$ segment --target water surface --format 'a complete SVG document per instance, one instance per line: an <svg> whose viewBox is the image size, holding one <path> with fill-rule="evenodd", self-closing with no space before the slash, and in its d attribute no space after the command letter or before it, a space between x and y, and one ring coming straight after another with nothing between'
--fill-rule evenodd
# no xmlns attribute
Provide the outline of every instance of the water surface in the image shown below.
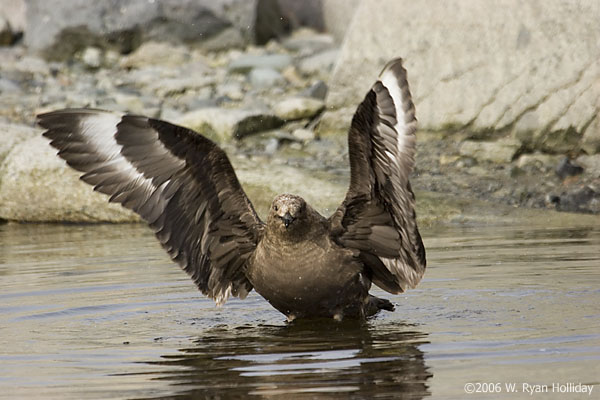
<svg viewBox="0 0 600 400"><path fill-rule="evenodd" d="M595 385L592 396L564 393L533 394L533 398L600 398L600 228L593 226L447 226L425 229L423 234L428 253L428 272L417 289L395 296L375 289L376 294L390 299L398 306L395 313L385 313L364 323L324 321L286 325L283 317L254 292L244 301L233 299L220 309L202 296L182 271L168 259L147 228L142 225L0 225L0 398L175 398L195 395L201 398L412 398L465 398L466 383L502 383L502 392L473 394L473 398L531 398L521 384L583 383ZM506 394L505 383L516 383L517 393Z"/></svg>

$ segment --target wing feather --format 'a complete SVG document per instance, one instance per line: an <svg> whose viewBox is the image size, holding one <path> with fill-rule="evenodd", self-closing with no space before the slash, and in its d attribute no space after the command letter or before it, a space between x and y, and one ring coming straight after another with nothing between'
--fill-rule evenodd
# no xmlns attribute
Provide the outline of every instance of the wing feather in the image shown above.
<svg viewBox="0 0 600 400"><path fill-rule="evenodd" d="M416 121L414 107L401 58L388 63L354 115L348 138L351 173L350 185L345 199L340 207L330 218L332 237L341 245L359 250L363 261L374 283L393 294L416 286L421 279L426 267L425 251L416 221L415 200L409 180L414 164Z"/></svg>
<svg viewBox="0 0 600 400"><path fill-rule="evenodd" d="M221 303L230 295L244 297L252 288L244 273L244 264L255 248L261 234L263 225L243 190L225 153L210 140L190 130L158 120L128 115L122 116L100 110L82 109L67 109L39 115L39 124L48 130L43 134L51 140L51 145L59 150L58 155L72 167L84 174L80 178L98 191L110 196L109 201L117 202L137 213L149 223L161 244L169 254L192 278L203 293Z"/></svg>

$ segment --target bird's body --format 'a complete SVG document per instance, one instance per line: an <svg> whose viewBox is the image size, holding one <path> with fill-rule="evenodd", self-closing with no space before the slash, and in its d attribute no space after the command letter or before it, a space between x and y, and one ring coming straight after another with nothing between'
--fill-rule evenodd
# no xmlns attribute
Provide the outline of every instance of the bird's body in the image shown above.
<svg viewBox="0 0 600 400"><path fill-rule="evenodd" d="M253 288L289 319L318 317L361 318L374 314L380 309L394 310L389 301L368 294L372 282L390 293L399 293L419 282L425 270L425 252L416 223L413 193L408 179L414 163L416 120L404 69L398 58L389 62L355 113L348 137L351 173L350 185L345 199L335 213L328 218L323 217L299 196L284 194L274 198L266 223L260 219L244 192L226 155L216 144L196 132L162 121L140 116L119 116L107 111L84 109L68 109L40 115L39 123L48 130L44 133L70 166L84 173L80 178L115 201L136 212L146 220L167 252L192 278L201 291L221 305L231 295L244 298Z"/></svg>
<svg viewBox="0 0 600 400"><path fill-rule="evenodd" d="M277 309L290 319L301 318L308 316L319 317L335 317L340 318L345 315L359 316L363 309L370 285L370 280L363 278L363 265L356 257L356 253L333 242L329 234L328 221L307 205L307 220L298 225L300 231L288 232L286 228L281 233L277 228L277 221L273 221L270 227L268 223L264 234L247 266L247 275L255 290L264 297ZM303 226L310 228L302 231Z"/></svg>

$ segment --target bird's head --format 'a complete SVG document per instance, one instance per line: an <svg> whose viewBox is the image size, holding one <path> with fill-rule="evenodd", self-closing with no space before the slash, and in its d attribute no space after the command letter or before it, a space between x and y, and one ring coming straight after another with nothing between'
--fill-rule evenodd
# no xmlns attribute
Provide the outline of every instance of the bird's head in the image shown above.
<svg viewBox="0 0 600 400"><path fill-rule="evenodd" d="M302 223L306 218L306 208L307 208L305 200L298 196L289 194L281 194L274 199L271 206L267 223L272 228L278 231L292 232L301 228Z"/></svg>

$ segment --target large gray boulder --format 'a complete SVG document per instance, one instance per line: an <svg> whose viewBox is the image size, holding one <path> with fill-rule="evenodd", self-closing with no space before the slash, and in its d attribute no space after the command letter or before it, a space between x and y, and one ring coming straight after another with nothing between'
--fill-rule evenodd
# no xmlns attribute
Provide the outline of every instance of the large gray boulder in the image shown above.
<svg viewBox="0 0 600 400"><path fill-rule="evenodd" d="M78 179L79 174L68 166L59 158L47 139L41 136L41 130L18 125L0 124L0 133L9 140L0 147L0 219L19 221L42 222L62 221L73 222L127 222L140 220L136 215L117 204L108 203L107 196L93 191L91 187Z"/></svg>
<svg viewBox="0 0 600 400"><path fill-rule="evenodd" d="M356 13L357 7L361 0L323 0L322 4L323 10L322 9L325 28L328 32L332 34L338 43L342 42L347 32L350 22Z"/></svg>
<svg viewBox="0 0 600 400"><path fill-rule="evenodd" d="M282 23L281 16L276 13L262 16L257 20L257 10L268 10L270 2L275 9L277 0L181 0L159 1L137 0L106 0L100 1L78 0L25 0L27 19L25 34L25 42L31 49L40 51L51 59L62 59L70 56L75 52L89 46L106 47L113 47L122 52L128 52L136 48L142 42L150 39L155 40L177 42L201 42L217 35L231 28L235 28L247 42L253 41L260 24L267 24L271 30L262 35L275 34L281 30L273 28Z"/></svg>
<svg viewBox="0 0 600 400"><path fill-rule="evenodd" d="M283 120L277 116L262 110L238 109L211 107L191 111L183 115L175 122L179 125L186 127L202 134L220 143L231 141L233 139L239 139L252 134L277 128L284 124Z"/></svg>
<svg viewBox="0 0 600 400"><path fill-rule="evenodd" d="M421 128L436 130L448 128L467 128L473 131L502 130L512 131L516 136L527 137L534 148L540 143L547 145L549 132L575 131L577 137L592 137L586 130L596 129L600 102L600 2L554 0L521 2L517 0L465 2L461 0L425 0L417 2L406 0L362 0L359 5L346 35L334 73L327 102L333 112L324 114L321 130L346 130L355 107L361 100L386 61L399 56L404 58ZM590 139L588 149L595 148L595 141Z"/></svg>

